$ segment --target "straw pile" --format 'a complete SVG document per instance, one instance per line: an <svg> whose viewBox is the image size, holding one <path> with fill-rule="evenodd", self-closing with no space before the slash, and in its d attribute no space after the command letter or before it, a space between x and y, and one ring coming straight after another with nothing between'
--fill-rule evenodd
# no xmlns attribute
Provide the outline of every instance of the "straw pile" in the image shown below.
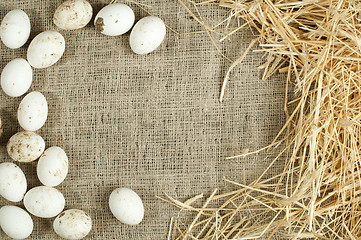
<svg viewBox="0 0 361 240"><path fill-rule="evenodd" d="M361 116L361 1L351 0L223 0L217 1L210 0L197 3L189 1L194 9L203 4L217 4L230 10L225 23L235 19L256 31L255 37L263 51L269 55L263 67L265 79L279 71L288 73L286 92L292 84L297 97L285 103L286 123L276 138L273 146L281 142L287 146L278 154L286 159L283 173L270 179L264 179L263 175L251 184L246 185L226 180L240 187L237 191L217 195L217 190L205 200L202 207L194 207L195 203L204 197L200 195L183 203L168 196L170 202L185 211L194 211L196 215L190 225L183 225L178 218L173 219L171 226L170 239L244 239L271 238L281 235L287 239L315 238L324 239L361 239L361 233L361 142L360 138ZM229 74L227 74L222 90L221 99L223 98ZM186 7L199 22L203 23L190 7ZM241 26L227 33L226 38L245 26ZM241 62L243 56L232 64L231 69ZM213 28L207 26L206 30L211 32ZM178 0L185 7L183 0ZM291 103L295 106L290 110Z"/></svg>

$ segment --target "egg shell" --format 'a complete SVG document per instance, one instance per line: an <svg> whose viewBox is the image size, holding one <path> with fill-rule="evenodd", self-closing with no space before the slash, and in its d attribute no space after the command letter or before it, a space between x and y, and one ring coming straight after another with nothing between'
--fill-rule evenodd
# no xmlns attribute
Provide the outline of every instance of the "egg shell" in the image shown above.
<svg viewBox="0 0 361 240"><path fill-rule="evenodd" d="M27 59L30 65L35 68L46 68L51 66L58 62L62 56L65 50L65 40L63 36L59 32L53 31L46 31L37 35L31 42L28 48L27 55Z"/></svg>
<svg viewBox="0 0 361 240"><path fill-rule="evenodd" d="M0 37L3 43L9 48L14 49L22 47L27 41L30 35L31 26L29 17L24 11L19 9L15 9L6 14L1 23L0 28Z"/></svg>
<svg viewBox="0 0 361 240"><path fill-rule="evenodd" d="M143 18L137 22L131 32L129 40L131 48L134 53L142 55L147 54L153 51L159 47L163 41L165 37L166 33L166 27L164 23L160 18L153 16L149 16Z"/></svg>
<svg viewBox="0 0 361 240"><path fill-rule="evenodd" d="M92 223L91 219L86 212L76 209L71 209L65 211L58 215L54 221L53 226L55 232L61 237L65 239L75 240L84 238L88 235L92 227Z"/></svg>
<svg viewBox="0 0 361 240"><path fill-rule="evenodd" d="M33 230L33 221L30 215L24 210L23 209L16 206L11 206L7 205L9 206L4 206L0 208L0 225L2 229L10 238L15 239L24 239L30 236Z"/></svg>
<svg viewBox="0 0 361 240"><path fill-rule="evenodd" d="M26 60L21 58L17 58L9 62L4 68L1 74L1 85L2 89L8 96L13 97L18 97L22 95L28 91L32 83L33 77L33 72L31 67Z"/></svg>
<svg viewBox="0 0 361 240"><path fill-rule="evenodd" d="M26 192L27 188L27 181L25 176L22 170L16 165L12 163L8 162L5 162L0 164L0 195L4 197L7 200L13 202L18 202L22 200Z"/></svg>
<svg viewBox="0 0 361 240"><path fill-rule="evenodd" d="M38 162L37 167L37 174L40 181L43 185L48 186L56 186L62 183L66 177L68 172L68 158L64 150L59 147L54 146L49 148L43 153Z"/></svg>
<svg viewBox="0 0 361 240"><path fill-rule="evenodd" d="M28 94L24 97L19 106L17 113L18 122L23 129L29 131L36 131L42 127L45 123L47 119L48 113L48 106L47 101L43 94L35 91Z"/></svg>
<svg viewBox="0 0 361 240"><path fill-rule="evenodd" d="M120 221L125 224L134 225L139 224L142 220L144 216L144 207L141 198L133 190L126 188L116 188L111 194L109 199L109 203L110 209L113 215Z"/></svg>
<svg viewBox="0 0 361 240"><path fill-rule="evenodd" d="M112 36L118 36L123 34L129 31L133 25L135 20L135 16L133 10L128 6L124 4L118 3L114 3L116 4L111 4L106 6L99 11L95 18L94 23L95 27L97 31L105 35Z"/></svg>
<svg viewBox="0 0 361 240"><path fill-rule="evenodd" d="M55 25L62 29L67 30L73 30L82 28L86 26L90 21L92 17L93 11L92 6L85 0L68 0L64 2L56 9L53 20Z"/></svg>
<svg viewBox="0 0 361 240"><path fill-rule="evenodd" d="M24 206L29 212L35 216L42 218L51 218L57 216L61 212L62 212L65 206L65 199L62 193L58 190L54 188L45 186L39 186L31 189L25 194L24 199Z"/></svg>
<svg viewBox="0 0 361 240"><path fill-rule="evenodd" d="M14 134L9 140L7 144L7 151L10 157L14 160L20 162L30 162L34 161L39 158L44 151L45 147L45 142L41 136L36 133L29 131L25 131Z"/></svg>

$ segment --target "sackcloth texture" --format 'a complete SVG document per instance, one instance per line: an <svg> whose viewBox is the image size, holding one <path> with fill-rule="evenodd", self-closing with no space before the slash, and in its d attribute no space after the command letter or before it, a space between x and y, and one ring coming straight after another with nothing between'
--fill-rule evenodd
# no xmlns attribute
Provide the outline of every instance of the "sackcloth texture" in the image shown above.
<svg viewBox="0 0 361 240"><path fill-rule="evenodd" d="M199 23L175 0L145 0L140 2L150 6L145 8L154 15L161 17L167 25L179 33L200 32L189 34L177 34L168 29L166 39L156 51L145 56L135 55L129 47L129 33L119 37L109 37L96 32L91 21L83 30L65 31L57 28L52 21L53 13L62 0L0 0L0 19L9 11L18 8L23 9L30 17L32 29L30 38L26 45L16 50L11 50L0 44L0 66L1 70L11 60L19 57L26 58L26 51L31 39L41 32L47 30L57 30L66 38L66 52L57 65L44 69L34 69L34 79L30 91L40 91L46 96L49 106L48 122L37 132L45 139L47 147L60 146L65 150L69 158L69 174L63 183L57 187L65 196L67 209L76 208L86 210L93 220L93 229L86 239L167 239L170 220L179 210L155 197L166 194L183 201L200 193L210 194L217 187L221 192L237 188L223 181L223 177L235 180L250 182L259 176L272 160L272 155L263 152L240 159L228 160L224 158L238 154L244 149L253 151L270 144L283 125L285 117L283 112L285 83L285 76L277 75L266 81L261 80L261 74L257 67L263 63L263 53L251 52L241 64L232 71L223 103L218 101L222 81L231 63L220 55ZM145 218L139 226L127 226L116 220L109 211L108 198L113 189L125 186L136 191L143 200L145 208ZM17 107L23 97L11 98L0 92L0 116L3 122L4 131L0 139L1 162L12 161L6 151L6 143L11 136L21 130L16 118ZM243 29L236 37L220 45L220 50L232 59L239 58L254 37L249 29ZM40 219L33 216L34 232L28 239L60 239L52 229L52 219ZM202 12L204 21L210 24L216 24L229 11L216 6L204 6ZM27 175L28 189L40 185L36 175L36 162L19 165ZM89 0L96 13L110 1L103 0ZM137 20L149 14L144 10L129 2L135 12ZM282 167L281 161L279 166L271 167L270 174L278 173ZM0 197L0 206L12 204ZM0 230L0 239L8 239L4 232ZM23 207L21 202L15 205Z"/></svg>

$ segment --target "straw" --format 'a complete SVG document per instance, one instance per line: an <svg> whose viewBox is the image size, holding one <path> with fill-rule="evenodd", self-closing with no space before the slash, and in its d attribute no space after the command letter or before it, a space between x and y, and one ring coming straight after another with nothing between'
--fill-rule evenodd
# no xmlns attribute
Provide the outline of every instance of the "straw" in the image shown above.
<svg viewBox="0 0 361 240"><path fill-rule="evenodd" d="M360 136L361 130L361 2L354 0L253 0L227 0L213 1L209 0L200 2L188 1L187 10L209 4L215 4L230 10L228 16L214 28L207 26L208 34L223 25L226 29L230 21L238 22L240 27L229 31L221 40L232 37L246 25L256 32L255 39L247 50L257 41L262 51L268 54L265 63L259 68L264 70L263 78L266 79L278 72L288 72L286 92L287 97L290 83L295 82L295 99L286 99L285 105L286 123L269 148L281 142L286 146L280 152L277 158L285 155L284 172L269 179L264 179L265 174L251 184L242 183L226 180L240 189L214 196L206 201L207 205L200 209L177 201L175 205L197 213L190 225L179 225L177 220L173 222L173 229L180 229L173 239L255 239L263 237L269 239L275 235L281 235L289 239L313 238L326 239L361 239L361 147ZM225 91L230 71L238 65L244 57L244 55L232 63L221 90L220 100L226 97ZM243 157L249 153L244 153L234 157ZM288 109L291 104L297 104L293 109Z"/></svg>

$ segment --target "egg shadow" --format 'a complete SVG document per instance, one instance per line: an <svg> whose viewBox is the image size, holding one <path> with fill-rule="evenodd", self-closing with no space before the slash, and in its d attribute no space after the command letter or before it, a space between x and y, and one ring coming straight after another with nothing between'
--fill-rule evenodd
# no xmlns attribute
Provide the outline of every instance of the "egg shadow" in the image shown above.
<svg viewBox="0 0 361 240"><path fill-rule="evenodd" d="M16 115L13 111L5 109L1 109L3 110L0 110L2 125L2 133L0 136L0 145L2 146L6 146L7 143L11 136L18 132L20 128L17 123L17 120Z"/></svg>
<svg viewBox="0 0 361 240"><path fill-rule="evenodd" d="M43 136L54 136L54 138L48 139L44 139L49 141L50 143L55 142L58 138L57 134L58 132L53 130L55 129L59 131L61 131L58 129L63 129L63 126L61 126L61 122L59 121L61 118L61 111L63 110L61 104L59 97L57 97L55 93L49 92L45 92L44 94L47 100L48 104L48 116L47 120L45 124L40 130L40 134Z"/></svg>
<svg viewBox="0 0 361 240"><path fill-rule="evenodd" d="M30 87L29 92L34 91L44 91L44 89L46 89L48 85L48 82L45 76L45 74L44 69L38 69L32 68L33 70L33 80L31 88Z"/></svg>
<svg viewBox="0 0 361 240"><path fill-rule="evenodd" d="M35 187L40 186L42 185L37 176L37 169L36 171L38 161L37 160L30 163L17 163L18 165L23 171L26 177L28 186L28 190Z"/></svg>

